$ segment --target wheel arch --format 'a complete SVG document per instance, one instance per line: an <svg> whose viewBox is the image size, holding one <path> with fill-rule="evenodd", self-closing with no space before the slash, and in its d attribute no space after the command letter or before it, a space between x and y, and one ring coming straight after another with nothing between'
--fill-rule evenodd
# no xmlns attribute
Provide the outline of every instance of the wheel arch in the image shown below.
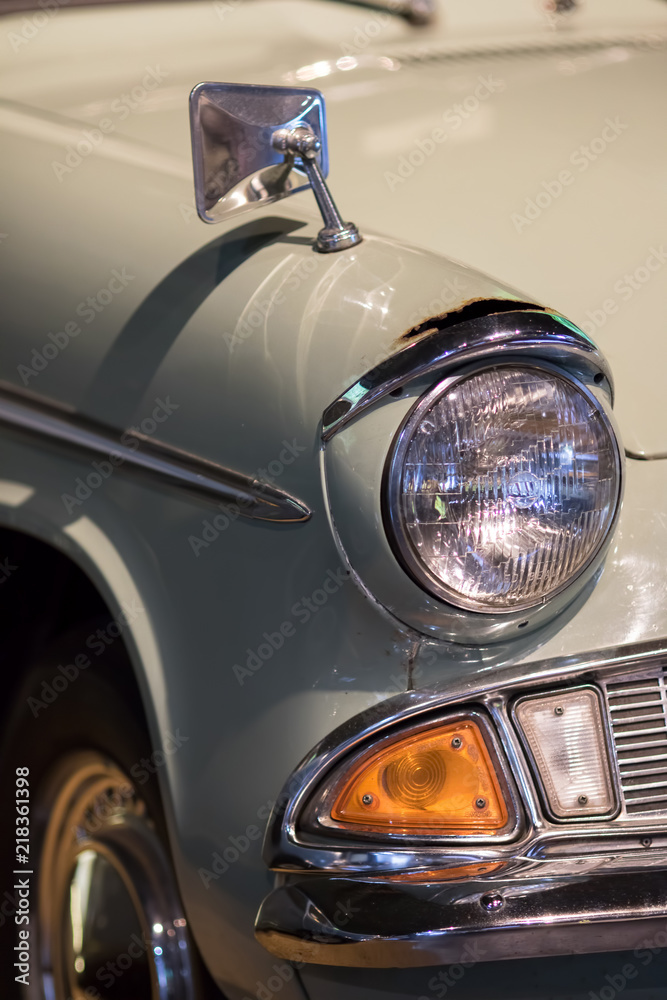
<svg viewBox="0 0 667 1000"><path fill-rule="evenodd" d="M30 526L6 523L3 518L0 522L0 582L3 612L2 619L3 646L5 651L7 694L0 710L0 723L3 733L11 722L12 707L29 666L41 652L69 632L80 631L84 640L83 653L88 639L92 662L100 642L95 631L123 621L123 601L110 583L103 566L95 560L91 552L68 537ZM146 644L145 634L137 641L137 630L129 620L118 635L107 635L125 654L118 658L119 670L114 673L113 682L125 700L131 700L134 711L144 722L151 744L155 747L158 726L141 650Z"/></svg>

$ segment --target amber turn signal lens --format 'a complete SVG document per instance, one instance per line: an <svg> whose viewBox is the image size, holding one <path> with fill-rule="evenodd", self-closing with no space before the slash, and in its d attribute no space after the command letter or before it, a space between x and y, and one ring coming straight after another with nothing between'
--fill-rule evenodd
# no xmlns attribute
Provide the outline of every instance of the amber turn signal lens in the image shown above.
<svg viewBox="0 0 667 1000"><path fill-rule="evenodd" d="M411 834L464 833L493 834L507 825L508 812L488 749L478 725L472 720L460 720L427 728L387 743L364 754L342 775L333 791L333 804L330 811L331 820L338 825L353 829Z"/></svg>

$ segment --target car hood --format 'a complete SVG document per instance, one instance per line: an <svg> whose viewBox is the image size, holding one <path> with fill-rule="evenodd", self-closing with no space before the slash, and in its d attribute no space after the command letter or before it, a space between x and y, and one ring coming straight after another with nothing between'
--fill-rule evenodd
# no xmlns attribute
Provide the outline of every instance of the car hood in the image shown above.
<svg viewBox="0 0 667 1000"><path fill-rule="evenodd" d="M452 4L434 27L417 30L395 15L318 0L217 0L213 3L104 7L13 15L4 22L13 57L4 78L0 125L8 130L72 126L71 142L106 120L113 127L94 154L135 160L154 172L191 178L187 99L191 86L204 79L317 86L327 95L332 190L345 216L359 224L470 263L570 317L596 339L610 360L616 381L616 408L626 449L639 457L667 456L667 427L662 419L667 261L667 132L661 126L659 96L667 91L667 9L657 2L596 2L558 28L531 3L507 2L499 22L498 3ZM427 305L431 313L460 305L456 289L442 288Z"/></svg>

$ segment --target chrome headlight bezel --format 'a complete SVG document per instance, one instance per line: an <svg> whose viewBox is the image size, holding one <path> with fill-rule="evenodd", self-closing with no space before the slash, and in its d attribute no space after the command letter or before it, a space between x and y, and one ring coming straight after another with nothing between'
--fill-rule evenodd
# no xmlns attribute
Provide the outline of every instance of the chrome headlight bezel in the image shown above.
<svg viewBox="0 0 667 1000"><path fill-rule="evenodd" d="M522 613L546 604L567 591L579 580L585 579L609 542L618 518L623 490L623 464L618 435L613 418L600 395L574 374L548 362L526 358L508 359L492 365L489 360L468 366L441 380L426 391L405 417L398 430L386 459L382 505L385 528L389 542L399 563L414 582L431 595L464 612L507 616ZM400 487L406 455L416 431L427 411L456 386L474 376L501 369L527 370L550 375L565 382L582 395L596 411L608 436L613 454L616 489L614 508L605 532L575 573L543 597L534 597L506 605L491 605L469 598L447 585L434 574L415 550L401 511Z"/></svg>
<svg viewBox="0 0 667 1000"><path fill-rule="evenodd" d="M322 473L330 524L338 549L360 591L395 621L432 640L449 642L447 656L465 660L474 655L470 647L484 647L484 663L505 662L510 641L513 656L526 655L579 612L594 590L621 513L625 456L613 412L614 382L609 364L591 339L562 316L536 307L492 312L472 319L450 315L427 321L392 345L395 351L360 377L327 407L322 418ZM404 565L388 530L387 497L387 463L394 450L398 433L421 397L448 378L458 378L481 368L492 368L505 363L531 367L552 367L562 377L584 385L613 429L622 468L619 502L607 535L593 560L559 593L528 609L474 611L459 607L417 581Z"/></svg>

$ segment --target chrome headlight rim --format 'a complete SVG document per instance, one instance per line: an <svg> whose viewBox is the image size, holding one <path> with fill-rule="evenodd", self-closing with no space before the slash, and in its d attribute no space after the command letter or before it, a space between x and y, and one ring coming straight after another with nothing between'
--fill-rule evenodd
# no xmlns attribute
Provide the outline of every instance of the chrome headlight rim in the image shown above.
<svg viewBox="0 0 667 1000"><path fill-rule="evenodd" d="M493 363L489 358L463 366L430 386L407 414L398 429L386 458L382 486L382 513L386 537L397 560L410 579L431 597L464 614L488 618L519 619L554 601L571 590L572 600L597 569L613 535L621 509L624 485L624 468L619 433L612 413L604 401L603 393L595 394L593 381L589 384L565 368L537 358L509 355ZM615 504L607 529L580 568L559 586L546 595L507 606L486 604L466 597L443 583L420 558L409 536L400 508L400 485L405 457L416 428L427 411L456 385L476 375L503 369L527 370L559 378L580 392L595 409L611 442L617 486Z"/></svg>

